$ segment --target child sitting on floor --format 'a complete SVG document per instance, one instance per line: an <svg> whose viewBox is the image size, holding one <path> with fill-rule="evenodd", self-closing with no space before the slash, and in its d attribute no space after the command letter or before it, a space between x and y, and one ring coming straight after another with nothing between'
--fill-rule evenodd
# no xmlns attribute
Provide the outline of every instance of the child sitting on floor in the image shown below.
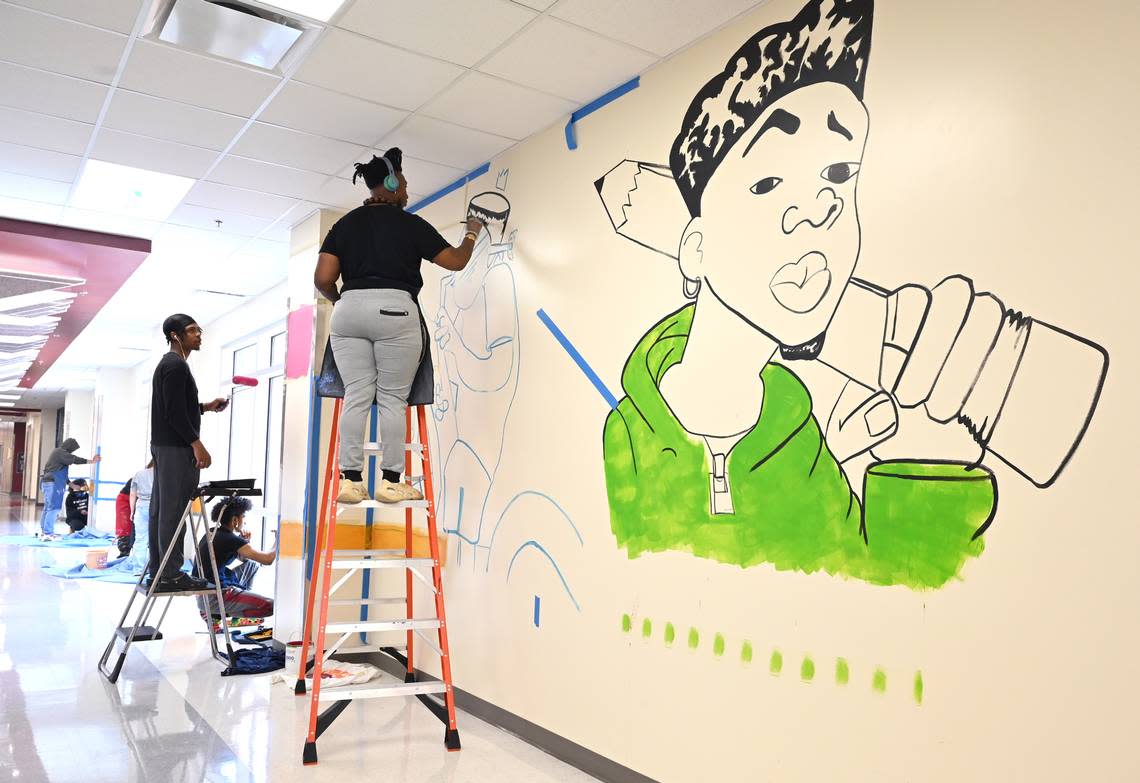
<svg viewBox="0 0 1140 783"><path fill-rule="evenodd" d="M86 481L81 478L69 480L68 487L68 494L65 501L66 516L65 520L72 533L78 532L87 526L89 497Z"/></svg>
<svg viewBox="0 0 1140 783"><path fill-rule="evenodd" d="M273 615L273 599L253 592L249 589L259 565L271 565L276 559L276 549L266 552L255 549L249 543L250 534L243 531L244 516L253 506L247 497L224 498L213 507L211 516L217 527L213 534L213 548L221 584L227 617L264 618ZM212 582L208 532L198 543L196 567L200 565L203 577ZM207 597L198 596L200 614L205 616L208 604L210 613L214 619L220 619L216 598L212 594ZM242 562L234 569L226 568L237 559Z"/></svg>

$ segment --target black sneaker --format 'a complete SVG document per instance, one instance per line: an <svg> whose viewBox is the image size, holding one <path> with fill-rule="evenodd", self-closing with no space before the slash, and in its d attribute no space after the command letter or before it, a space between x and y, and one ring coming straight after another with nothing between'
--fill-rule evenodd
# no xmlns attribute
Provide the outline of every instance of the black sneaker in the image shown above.
<svg viewBox="0 0 1140 783"><path fill-rule="evenodd" d="M180 572L176 576L160 578L155 588L155 593L163 593L197 591L213 589L214 585L208 581Z"/></svg>

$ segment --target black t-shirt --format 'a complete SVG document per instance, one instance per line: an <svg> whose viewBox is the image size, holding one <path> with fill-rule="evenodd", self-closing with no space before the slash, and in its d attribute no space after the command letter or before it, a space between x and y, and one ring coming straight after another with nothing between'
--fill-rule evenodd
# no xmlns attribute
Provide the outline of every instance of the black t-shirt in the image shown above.
<svg viewBox="0 0 1140 783"><path fill-rule="evenodd" d="M215 556L219 573L223 586L229 586L228 581L232 573L226 568L237 556L237 552L249 543L245 538L226 528L218 528L214 534L213 544ZM209 562L209 556L207 552L208 534L200 540L197 550L198 562L207 578L211 578Z"/></svg>
<svg viewBox="0 0 1140 783"><path fill-rule="evenodd" d="M181 446L188 447L199 438L201 414L197 386L187 362L174 352L169 352L159 361L152 378L151 423L151 444L157 446Z"/></svg>
<svg viewBox="0 0 1140 783"><path fill-rule="evenodd" d="M352 210L332 226L319 251L335 255L339 259L343 291L370 288L387 288L403 290L416 297L423 285L420 269L421 260L431 260L449 245L434 227L422 218L393 205L365 205Z"/></svg>
<svg viewBox="0 0 1140 783"><path fill-rule="evenodd" d="M73 491L69 491L65 501L65 506L66 520L69 525L79 524L80 525L86 525L87 521L89 501L89 493L86 491L79 492Z"/></svg>

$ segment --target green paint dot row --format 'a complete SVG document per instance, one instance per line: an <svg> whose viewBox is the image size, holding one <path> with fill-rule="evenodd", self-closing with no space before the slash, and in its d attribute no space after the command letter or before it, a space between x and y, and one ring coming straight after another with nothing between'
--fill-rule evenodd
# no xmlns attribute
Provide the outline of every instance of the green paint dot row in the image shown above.
<svg viewBox="0 0 1140 783"><path fill-rule="evenodd" d="M846 686L850 680L850 666L847 660L841 657L836 659L835 670L835 681L837 685ZM800 679L805 682L812 682L816 675L816 664L810 656L805 656L800 663ZM878 693L885 693L887 689L887 673L881 668L876 668L872 675L871 682L872 690ZM773 649L769 659L769 672L773 675L779 675L783 672L784 661L782 652L778 649ZM916 704L921 705L923 701L924 687L922 672L916 671L913 684L913 697ZM722 658L726 649L726 642L723 634L717 632L713 638L713 655ZM743 663L750 664L754 656L753 644L748 640L744 640L741 645L740 658ZM700 643L700 634L697 628L689 627L687 634L687 646L692 650L698 650ZM676 639L676 629L672 622L665 622L663 633L665 644L672 647ZM641 636L646 639L652 638L653 625L650 619L643 618L641 626ZM628 633L632 630L633 620L629 614L623 614L621 620L622 631Z"/></svg>

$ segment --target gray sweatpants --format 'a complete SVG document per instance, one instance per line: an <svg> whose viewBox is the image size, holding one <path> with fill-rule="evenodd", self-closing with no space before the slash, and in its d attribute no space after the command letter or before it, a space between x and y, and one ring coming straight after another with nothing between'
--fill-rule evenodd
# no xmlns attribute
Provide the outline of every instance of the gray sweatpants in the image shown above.
<svg viewBox="0 0 1140 783"><path fill-rule="evenodd" d="M337 365L345 387L345 400L340 425L340 470L363 470L363 442L367 415L374 398L378 407L381 441L383 445L382 469L403 473L405 465L406 415L408 395L420 361L423 343L418 307L409 293L396 289L363 289L344 292L334 308L331 323L331 343Z"/></svg>

